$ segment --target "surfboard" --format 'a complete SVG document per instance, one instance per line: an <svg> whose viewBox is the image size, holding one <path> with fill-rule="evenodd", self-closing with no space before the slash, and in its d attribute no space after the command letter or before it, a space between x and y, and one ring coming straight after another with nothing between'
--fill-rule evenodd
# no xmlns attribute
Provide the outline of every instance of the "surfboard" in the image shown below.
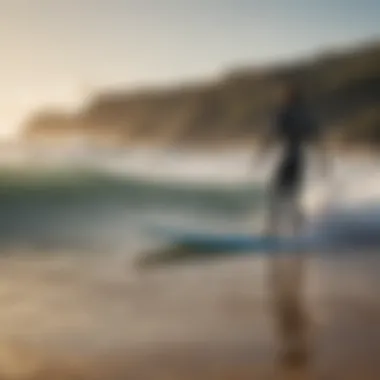
<svg viewBox="0 0 380 380"><path fill-rule="evenodd" d="M306 234L295 237L284 237L266 236L258 234L240 233L226 233L203 230L199 230L169 226L157 225L150 228L150 233L157 237L164 243L162 247L140 255L137 260L140 265L174 264L191 261L208 260L213 260L217 258L224 258L242 256L250 256L262 254L266 254L302 252L302 254L312 253L322 248L324 243L322 240L316 240L314 236L310 236Z"/></svg>
<svg viewBox="0 0 380 380"><path fill-rule="evenodd" d="M348 254L362 252L369 254L378 254L380 249L379 226L376 220L359 218L355 213L349 214L343 210L342 212L329 215L324 218L311 221L304 230L294 237L267 236L257 233L225 231L216 232L206 228L174 225L167 224L160 222L150 224L147 231L163 243L160 249L156 249L150 252L148 256L143 256L153 262L172 263L180 262L184 260L214 259L218 257L252 256L264 254L266 256L271 255L297 252L303 255Z"/></svg>
<svg viewBox="0 0 380 380"><path fill-rule="evenodd" d="M270 237L257 234L231 233L221 233L202 230L196 230L182 229L178 227L157 226L149 231L164 242L164 245L149 252L142 253L138 257L136 263L138 266L147 267L151 266L180 264L185 262L210 261L217 259L247 256L251 256L263 254L273 254L276 252L298 252L307 245L305 238L282 238Z"/></svg>
<svg viewBox="0 0 380 380"><path fill-rule="evenodd" d="M151 233L169 242L173 245L178 245L212 251L213 250L230 250L231 252L254 251L281 250L294 249L306 244L306 239L304 236L300 237L284 237L266 236L258 234L238 233L225 233L206 231L199 231L174 227L157 226L151 229Z"/></svg>

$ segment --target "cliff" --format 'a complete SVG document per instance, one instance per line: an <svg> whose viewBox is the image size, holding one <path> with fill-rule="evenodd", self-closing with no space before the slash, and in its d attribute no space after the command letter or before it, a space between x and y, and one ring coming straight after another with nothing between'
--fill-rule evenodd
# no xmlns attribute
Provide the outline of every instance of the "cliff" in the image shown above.
<svg viewBox="0 0 380 380"><path fill-rule="evenodd" d="M240 69L223 76L217 81L199 84L191 84L173 88L154 88L135 91L117 91L95 94L88 104L77 114L69 115L48 110L41 110L25 121L24 134L27 138L37 138L48 135L69 135L77 133L91 136L110 137L122 144L144 143L189 145L198 144L240 143L254 140L259 137L263 129L270 120L276 86L281 79L290 77L302 84L331 137L343 143L353 143L376 144L380 143L380 43L373 43L341 52L328 53L299 62L271 67Z"/></svg>

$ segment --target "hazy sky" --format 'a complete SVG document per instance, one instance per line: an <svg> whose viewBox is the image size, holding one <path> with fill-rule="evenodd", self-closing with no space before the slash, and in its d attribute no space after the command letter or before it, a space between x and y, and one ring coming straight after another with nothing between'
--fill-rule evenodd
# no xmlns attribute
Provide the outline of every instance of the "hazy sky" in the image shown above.
<svg viewBox="0 0 380 380"><path fill-rule="evenodd" d="M353 43L380 36L380 0L0 0L0 134L12 133L20 120L34 107L45 104L75 104L92 88L117 85L134 86L143 83L169 83L213 76L237 65L244 65L289 58L337 45Z"/></svg>

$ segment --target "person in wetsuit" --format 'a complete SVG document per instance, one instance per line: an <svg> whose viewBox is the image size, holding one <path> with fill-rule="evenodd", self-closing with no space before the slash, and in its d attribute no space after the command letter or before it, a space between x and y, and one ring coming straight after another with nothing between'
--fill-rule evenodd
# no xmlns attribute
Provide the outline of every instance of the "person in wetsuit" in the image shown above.
<svg viewBox="0 0 380 380"><path fill-rule="evenodd" d="M298 205L300 192L305 174L306 166L306 149L308 145L320 141L320 128L302 92L297 86L291 84L285 87L283 95L283 101L280 106L274 121L272 133L281 146L282 150L280 161L271 184L271 196L270 219L268 228L270 233L276 233L278 214L281 204L285 201L292 204L295 219L293 221L294 228L298 228L302 220L302 214Z"/></svg>
<svg viewBox="0 0 380 380"><path fill-rule="evenodd" d="M300 89L292 84L285 87L283 99L273 123L270 137L275 138L282 148L280 161L270 185L271 198L267 231L268 235L277 235L281 233L281 220L285 218L285 227L292 229L292 234L298 233L303 221L303 215L300 202L300 191L302 187L306 169L306 149L310 144L320 142L320 128ZM282 257L274 255L270 260L270 278L274 299L274 311L284 351L284 358L287 362L298 363L306 359L308 350L307 335L307 319L301 294L304 288L302 277L305 273L302 255ZM323 160L323 168L325 171L325 160ZM284 205L291 206L284 209Z"/></svg>

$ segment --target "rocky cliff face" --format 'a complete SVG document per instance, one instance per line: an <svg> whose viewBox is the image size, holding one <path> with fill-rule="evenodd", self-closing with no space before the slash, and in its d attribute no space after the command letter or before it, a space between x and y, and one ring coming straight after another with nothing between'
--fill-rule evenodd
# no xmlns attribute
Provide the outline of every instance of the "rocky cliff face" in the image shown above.
<svg viewBox="0 0 380 380"><path fill-rule="evenodd" d="M148 89L136 92L114 92L94 95L87 106L78 113L71 115L64 114L58 111L42 110L31 116L24 126L24 135L28 138L38 138L48 135L62 136L78 133L93 137L109 137L122 144L146 143L187 145L198 144L225 144L245 142L258 138L270 119L273 108L276 85L283 77L291 77L301 83L306 90L314 107L327 127L327 131L335 138L348 143L380 144L380 43L374 43L367 46L339 53L329 54L293 64L268 68L238 70L220 78L217 82L163 89Z"/></svg>

